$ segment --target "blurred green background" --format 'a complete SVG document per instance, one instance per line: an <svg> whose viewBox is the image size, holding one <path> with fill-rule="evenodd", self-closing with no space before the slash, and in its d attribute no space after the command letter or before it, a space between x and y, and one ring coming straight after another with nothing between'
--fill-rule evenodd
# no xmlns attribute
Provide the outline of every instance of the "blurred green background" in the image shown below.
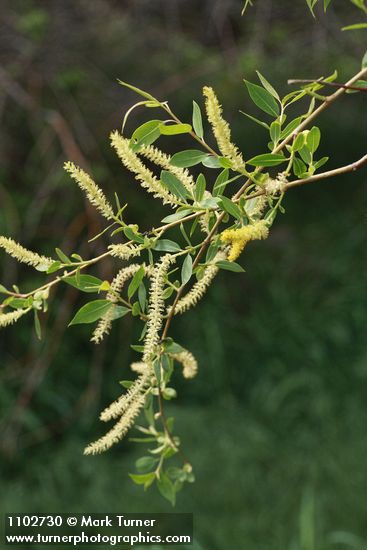
<svg viewBox="0 0 367 550"><path fill-rule="evenodd" d="M197 549L309 550L367 548L367 360L366 223L367 173L361 172L290 192L286 199L286 215L278 218L268 241L250 245L241 261L247 273L242 276L223 271L199 308L174 322L172 336L195 353L200 363L199 377L191 382L177 380L179 399L168 408L176 417L176 429L195 468L197 482L179 495L176 511L194 512ZM288 93L287 78L315 78L338 69L342 80L357 71L366 46L366 33L340 33L341 25L356 22L359 14L349 2L335 2L336 9L313 20L302 0L261 0L241 18L240 0L2 0L0 10L0 232L49 255L56 246L88 256L99 253L104 243L85 243L101 226L101 221L61 169L66 158L87 166L110 197L115 189L122 200L129 203L128 218L149 228L163 217L159 203L145 194L119 164L109 147L108 132L120 127L124 112L137 98L115 82L119 77L169 101L182 118L190 119L192 98L200 102L202 84L214 85L224 105L236 139L247 157L266 151L266 133L239 113L239 108L258 116L247 96L242 78L254 81L257 68L283 93ZM171 511L155 490L144 493L127 478L140 449L125 441L103 457L82 457L84 445L102 433L98 412L120 393L118 381L129 377L128 364L136 357L129 347L136 329L128 318L116 325L109 339L98 348L89 343L90 327L65 328L78 306L87 301L68 286L53 293L51 312L42 319L44 341L38 342L28 319L1 333L0 512L96 512ZM331 155L330 168L356 160L366 150L366 97L362 94L345 97L318 121L324 135L321 154ZM40 284L42 276L0 254L1 283L18 283L25 289ZM110 261L93 273L109 280L117 268ZM137 112L127 131L142 122L147 113ZM177 149L192 146L182 138L176 140Z"/></svg>

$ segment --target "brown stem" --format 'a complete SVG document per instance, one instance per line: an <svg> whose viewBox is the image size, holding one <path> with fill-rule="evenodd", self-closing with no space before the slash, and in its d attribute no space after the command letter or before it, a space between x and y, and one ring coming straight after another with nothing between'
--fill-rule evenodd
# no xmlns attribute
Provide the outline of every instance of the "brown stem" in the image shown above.
<svg viewBox="0 0 367 550"><path fill-rule="evenodd" d="M291 188L321 180L326 179L340 175L355 171L360 168L367 164L367 155L365 155L357 161L345 166L325 172L320 173L310 177L297 180L289 182L283 187L285 191ZM265 189L247 196L246 199L247 200L258 197L265 194Z"/></svg>
<svg viewBox="0 0 367 550"><path fill-rule="evenodd" d="M288 84L290 85L297 84L313 84L311 83L326 85L333 87L340 88L342 88L346 90L351 90L367 92L367 87L356 86L352 86L335 82L328 82L322 79L312 80L314 79L291 79L293 80L288 80Z"/></svg>

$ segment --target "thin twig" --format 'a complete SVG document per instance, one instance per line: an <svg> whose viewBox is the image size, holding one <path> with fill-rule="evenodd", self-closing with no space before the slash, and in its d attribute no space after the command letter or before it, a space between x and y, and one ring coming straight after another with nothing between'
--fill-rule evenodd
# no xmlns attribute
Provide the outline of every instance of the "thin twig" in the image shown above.
<svg viewBox="0 0 367 550"><path fill-rule="evenodd" d="M331 86L331 87L342 88L346 90L351 90L367 92L367 85L366 87L358 86L352 86L335 82L329 82L325 80L321 78L316 80L310 79L294 79L288 80L288 85L301 84L319 84Z"/></svg>

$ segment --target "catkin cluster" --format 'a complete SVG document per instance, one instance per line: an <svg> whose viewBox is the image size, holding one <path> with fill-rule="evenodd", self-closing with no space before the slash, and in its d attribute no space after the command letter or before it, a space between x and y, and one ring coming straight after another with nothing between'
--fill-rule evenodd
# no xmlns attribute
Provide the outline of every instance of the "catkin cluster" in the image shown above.
<svg viewBox="0 0 367 550"><path fill-rule="evenodd" d="M266 220L259 220L252 224L250 224L238 229L226 229L221 233L220 238L223 243L231 245L228 255L228 261L235 261L239 256L249 241L255 240L266 239L269 233L269 229Z"/></svg>

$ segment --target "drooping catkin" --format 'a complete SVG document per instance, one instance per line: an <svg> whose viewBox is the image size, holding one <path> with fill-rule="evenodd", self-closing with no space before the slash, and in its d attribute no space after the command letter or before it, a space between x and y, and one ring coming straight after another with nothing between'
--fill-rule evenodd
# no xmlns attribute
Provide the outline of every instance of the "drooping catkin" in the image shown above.
<svg viewBox="0 0 367 550"><path fill-rule="evenodd" d="M127 260L133 257L139 256L141 252L141 247L137 245L127 244L115 244L110 246L109 244L108 249L111 255L118 258L123 260Z"/></svg>
<svg viewBox="0 0 367 550"><path fill-rule="evenodd" d="M16 310L6 313L0 313L0 327L5 327L13 324L17 321L24 315L30 311L30 307L26 309L20 309Z"/></svg>
<svg viewBox="0 0 367 550"><path fill-rule="evenodd" d="M148 368L148 367L145 362L139 361L141 362L135 362L131 363L130 367L132 371L140 374L144 373Z"/></svg>
<svg viewBox="0 0 367 550"><path fill-rule="evenodd" d="M143 156L157 165L170 172L177 177L192 196L194 195L195 184L194 180L190 174L187 169L177 167L171 164L171 156L164 153L157 148L151 145L142 145L139 150L139 154L143 155Z"/></svg>
<svg viewBox="0 0 367 550"><path fill-rule="evenodd" d="M112 281L110 286L110 290L107 294L106 299L111 301L115 305L118 301L117 295L120 294L127 280L133 276L134 276L141 266L140 264L132 264L121 269ZM112 307L99 321L97 326L94 331L91 340L98 345L103 339L105 335L109 334L114 317L114 307ZM153 266L141 264L144 266L145 275L149 277L153 274Z"/></svg>
<svg viewBox="0 0 367 550"><path fill-rule="evenodd" d="M166 275L170 265L174 260L171 254L167 254L162 257L160 261L156 266L153 273L150 289L149 300L148 314L147 329L144 341L144 346L143 361L149 365L158 345L160 338L159 333L162 325L165 301L164 302L163 293Z"/></svg>
<svg viewBox="0 0 367 550"><path fill-rule="evenodd" d="M222 108L214 91L211 87L204 86L203 90L203 94L206 100L205 102L207 117L212 127L213 133L218 144L218 147L223 156L229 158L232 163L233 169L236 170L243 168L245 163L241 154L238 149L231 140L231 131L228 123L224 119L222 115Z"/></svg>
<svg viewBox="0 0 367 550"><path fill-rule="evenodd" d="M111 132L111 142L124 166L134 173L135 177L148 192L153 194L153 196L162 199L164 204L170 204L176 207L179 203L178 199L166 189L166 188L156 176L149 170L130 146L130 141L122 136L118 131Z"/></svg>
<svg viewBox="0 0 367 550"><path fill-rule="evenodd" d="M220 238L222 242L230 245L230 250L228 256L228 261L235 261L241 253L249 241L265 239L268 237L269 232L268 223L264 220L259 220L253 223L237 229L226 229L221 233Z"/></svg>
<svg viewBox="0 0 367 550"><path fill-rule="evenodd" d="M183 374L184 378L190 379L196 376L198 369L198 364L196 359L191 352L185 350L175 354L169 354L172 358L182 364L183 368Z"/></svg>
<svg viewBox="0 0 367 550"><path fill-rule="evenodd" d="M100 419L105 422L118 417L125 413L132 404L138 397L144 393L148 384L150 377L150 373L147 368L135 381L125 394L121 396L105 409L100 415Z"/></svg>
<svg viewBox="0 0 367 550"><path fill-rule="evenodd" d="M264 187L266 194L271 195L275 195L284 193L287 187L288 180L285 174L282 172L277 175L275 179L269 177L264 183Z"/></svg>
<svg viewBox="0 0 367 550"><path fill-rule="evenodd" d="M0 247L11 256L21 262L37 268L42 266L46 269L53 263L52 259L38 254L25 248L21 245L13 240L13 239L2 236L0 236Z"/></svg>
<svg viewBox="0 0 367 550"><path fill-rule="evenodd" d="M207 266L201 279L195 283L188 293L179 300L175 308L175 314L179 314L184 312L196 305L198 301L200 301L206 292L212 281L217 274L219 269L214 263L226 258L225 252L219 251L213 261L213 263Z"/></svg>
<svg viewBox="0 0 367 550"><path fill-rule="evenodd" d="M117 295L120 293L126 281L136 273L141 266L138 264L132 264L121 269L111 283L110 290L107 294L106 299L110 301L114 304L118 301ZM110 310L100 319L94 331L91 339L94 343L99 344L103 340L104 336L110 332L114 315L114 306L112 306Z"/></svg>
<svg viewBox="0 0 367 550"><path fill-rule="evenodd" d="M112 207L103 192L88 174L78 166L71 162L65 162L64 168L76 182L80 188L85 192L87 197L91 204L95 206L104 217L109 220L114 217L114 213Z"/></svg>
<svg viewBox="0 0 367 550"><path fill-rule="evenodd" d="M111 430L101 438L87 446L84 451L84 455L99 454L106 451L123 438L132 426L136 418L139 414L145 403L145 395L139 394L126 411Z"/></svg>

